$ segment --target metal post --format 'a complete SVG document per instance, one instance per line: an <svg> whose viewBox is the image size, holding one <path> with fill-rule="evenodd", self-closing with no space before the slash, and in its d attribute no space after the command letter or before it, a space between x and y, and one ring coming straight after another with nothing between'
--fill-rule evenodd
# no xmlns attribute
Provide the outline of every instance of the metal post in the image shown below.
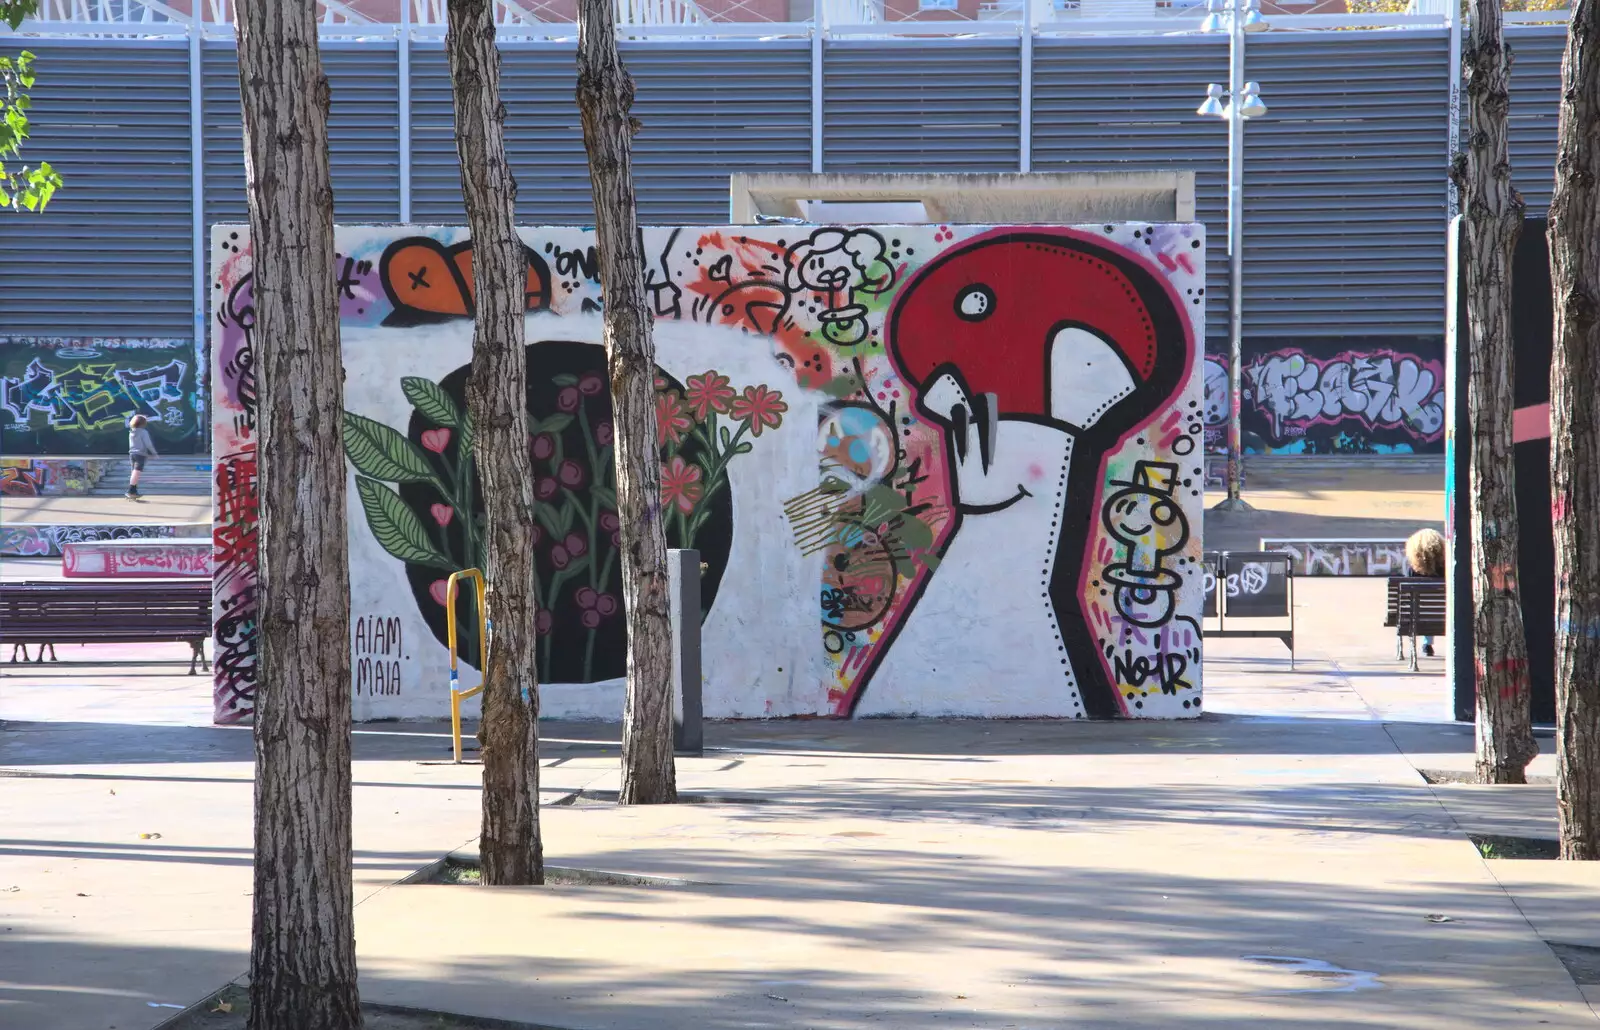
<svg viewBox="0 0 1600 1030"><path fill-rule="evenodd" d="M398 103L399 219L401 223L409 223L411 219L411 123L410 84L411 0L402 0L397 41Z"/></svg>
<svg viewBox="0 0 1600 1030"><path fill-rule="evenodd" d="M674 743L677 753L700 754L703 750L703 727L701 641L701 571L700 552L690 549L668 549L669 595L671 599L672 675L674 706Z"/></svg>
<svg viewBox="0 0 1600 1030"><path fill-rule="evenodd" d="M1227 498L1215 507L1220 511L1246 511L1250 509L1240 496L1242 488L1242 235L1243 145L1244 119L1241 113L1245 79L1244 56L1244 0L1232 0L1228 14L1230 41L1229 50L1228 163L1229 342L1230 354L1229 377L1229 416L1227 462Z"/></svg>
<svg viewBox="0 0 1600 1030"><path fill-rule="evenodd" d="M824 89L823 84L824 39L827 25L826 10L827 0L813 0L811 47L811 172L819 175L823 170Z"/></svg>
<svg viewBox="0 0 1600 1030"><path fill-rule="evenodd" d="M209 360L203 360L207 356L206 334L209 321L207 314L207 278L206 259L209 249L204 211L204 184L203 49L203 5L197 2L193 5L188 29L191 135L191 194L192 294L194 345L198 363L198 375L201 382L209 382Z"/></svg>
<svg viewBox="0 0 1600 1030"><path fill-rule="evenodd" d="M1024 0L1020 44L1019 172L1028 173L1031 169L1032 107L1033 95L1033 48L1035 29L1035 20L1034 16L1037 0Z"/></svg>

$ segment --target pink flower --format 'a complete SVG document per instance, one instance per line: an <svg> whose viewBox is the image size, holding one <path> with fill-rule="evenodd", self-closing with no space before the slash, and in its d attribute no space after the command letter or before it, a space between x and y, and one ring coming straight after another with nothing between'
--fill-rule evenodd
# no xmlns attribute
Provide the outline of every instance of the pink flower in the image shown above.
<svg viewBox="0 0 1600 1030"><path fill-rule="evenodd" d="M614 596L607 594L602 594L597 599L595 605L595 610L603 617L608 617L616 612L618 608L618 602Z"/></svg>
<svg viewBox="0 0 1600 1030"><path fill-rule="evenodd" d="M568 413L575 412L578 408L580 401L579 391L574 387L565 387L558 393L557 406L560 411Z"/></svg>
<svg viewBox="0 0 1600 1030"><path fill-rule="evenodd" d="M540 636L545 636L549 635L553 627L553 616L551 612L547 610L541 610L536 614L535 622L536 634Z"/></svg>
<svg viewBox="0 0 1600 1030"><path fill-rule="evenodd" d="M691 427L692 423L682 406L681 399L676 390L656 393L656 413L658 446L665 446L669 443L677 444Z"/></svg>
<svg viewBox="0 0 1600 1030"><path fill-rule="evenodd" d="M592 396L600 394L604 388L604 382L598 374L588 373L581 377L578 383L578 390L585 395Z"/></svg>
<svg viewBox="0 0 1600 1030"><path fill-rule="evenodd" d="M450 430L446 428L440 428L423 432L420 437L422 445L428 450L441 455L448 445L451 434Z"/></svg>
<svg viewBox="0 0 1600 1030"><path fill-rule="evenodd" d="M430 513L440 527L447 526L453 517L453 509L449 506L442 504L433 504L430 508Z"/></svg>
<svg viewBox="0 0 1600 1030"><path fill-rule="evenodd" d="M448 582L444 579L439 579L432 582L429 587L429 593L433 600L442 607L446 605L448 593Z"/></svg>
<svg viewBox="0 0 1600 1030"><path fill-rule="evenodd" d="M559 467L557 474L561 484L570 488L577 488L582 484L585 478L583 468L575 461L569 459L563 461Z"/></svg>
<svg viewBox="0 0 1600 1030"><path fill-rule="evenodd" d="M686 514L692 512L702 493L702 470L699 466L687 464L681 456L674 456L668 464L662 466L661 493L663 504L668 506L675 504Z"/></svg>
<svg viewBox="0 0 1600 1030"><path fill-rule="evenodd" d="M731 417L740 420L749 420L751 435L759 437L765 427L776 428L781 425L783 413L787 411L787 405L781 398L781 392L771 390L764 385L746 387L742 396L734 400L731 406Z"/></svg>
<svg viewBox="0 0 1600 1030"><path fill-rule="evenodd" d="M735 392L729 384L729 379L713 371L708 371L700 376L689 376L686 385L685 394L689 407L698 421L705 421L709 412L726 413L729 409L729 403L735 396Z"/></svg>
<svg viewBox="0 0 1600 1030"><path fill-rule="evenodd" d="M542 433L534 437L531 449L532 457L541 460L549 459L555 451L555 445L553 437L547 433Z"/></svg>
<svg viewBox="0 0 1600 1030"><path fill-rule="evenodd" d="M620 549L621 545L620 540L620 529L611 531L610 538L614 548Z"/></svg>
<svg viewBox="0 0 1600 1030"><path fill-rule="evenodd" d="M595 607L596 601L599 596L594 589L588 586L582 586L575 593L575 598L580 608L587 609Z"/></svg>
<svg viewBox="0 0 1600 1030"><path fill-rule="evenodd" d="M574 557L582 557L587 551L588 544L585 538L577 533L570 533L563 542L565 549Z"/></svg>
<svg viewBox="0 0 1600 1030"><path fill-rule="evenodd" d="M598 612L592 609L582 611L580 618L580 622L585 628L594 629L600 625L601 618Z"/></svg>
<svg viewBox="0 0 1600 1030"><path fill-rule="evenodd" d="M531 528L530 539L530 544L536 546L541 542L543 534L542 527L535 525Z"/></svg>
<svg viewBox="0 0 1600 1030"><path fill-rule="evenodd" d="M548 500L559 492L559 488L555 479L546 477L538 480L535 486L535 495L538 500Z"/></svg>
<svg viewBox="0 0 1600 1030"><path fill-rule="evenodd" d="M611 510L607 510L602 512L599 518L599 525L602 530L613 531L618 530L620 523L617 514Z"/></svg>
<svg viewBox="0 0 1600 1030"><path fill-rule="evenodd" d="M552 563L557 570L566 568L570 561L570 557L565 547L559 544L553 546L550 553Z"/></svg>
<svg viewBox="0 0 1600 1030"><path fill-rule="evenodd" d="M596 426L595 433L595 437L598 444L602 446L608 446L612 444L614 440L614 430L612 422L608 421L603 421Z"/></svg>

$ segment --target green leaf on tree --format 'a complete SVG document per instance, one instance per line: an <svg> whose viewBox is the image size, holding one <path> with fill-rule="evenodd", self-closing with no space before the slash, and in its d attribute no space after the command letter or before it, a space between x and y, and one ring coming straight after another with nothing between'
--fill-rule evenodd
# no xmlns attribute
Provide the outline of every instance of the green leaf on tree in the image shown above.
<svg viewBox="0 0 1600 1030"><path fill-rule="evenodd" d="M369 527L374 537L387 553L403 562L428 566L452 572L454 565L431 545L425 528L415 513L391 487L372 479L357 475L356 485Z"/></svg>
<svg viewBox="0 0 1600 1030"><path fill-rule="evenodd" d="M403 392L412 405L426 418L438 425L458 429L461 417L460 410L455 402L443 388L433 381L420 377L404 377L401 381Z"/></svg>
<svg viewBox="0 0 1600 1030"><path fill-rule="evenodd" d="M433 481L435 474L424 452L399 432L382 423L347 411L343 419L343 439L346 452L358 472L375 479L396 482Z"/></svg>

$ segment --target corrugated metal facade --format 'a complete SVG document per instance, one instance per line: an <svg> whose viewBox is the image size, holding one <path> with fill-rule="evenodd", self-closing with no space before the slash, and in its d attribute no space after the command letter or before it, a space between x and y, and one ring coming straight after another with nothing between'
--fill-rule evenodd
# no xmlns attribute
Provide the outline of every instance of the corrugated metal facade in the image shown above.
<svg viewBox="0 0 1600 1030"><path fill-rule="evenodd" d="M1439 333L1443 314L1448 40L1442 31L1268 33L1249 40L1248 75L1260 81L1271 112L1247 131L1245 332L1271 336ZM41 64L28 157L58 164L69 183L43 216L0 218L0 332L45 335L187 336L193 333L189 59L186 43L38 41L28 43ZM1206 82L1226 79L1226 44L1209 37L1147 37L1036 39L1033 48L1031 167L1039 171L1189 168L1196 171L1199 215L1212 235L1208 319L1214 337L1225 330L1225 129L1193 114ZM734 171L807 171L811 162L811 48L805 41L685 41L625 43L644 126L635 153L642 222L716 222L727 218L727 176ZM826 171L1014 171L1021 160L1021 55L1016 42L988 40L829 41L824 50L822 159ZM588 223L592 218L569 44L507 44L504 61L510 149L519 180L519 217L524 223ZM331 135L337 216L341 222L392 221L400 215L398 55L393 41L323 45L333 91ZM447 66L439 44L415 43L411 51L412 218L419 223L462 221ZM1557 28L1514 29L1513 158L1531 211L1548 204L1562 32ZM206 223L244 219L236 69L232 43L207 41L201 54Z"/></svg>

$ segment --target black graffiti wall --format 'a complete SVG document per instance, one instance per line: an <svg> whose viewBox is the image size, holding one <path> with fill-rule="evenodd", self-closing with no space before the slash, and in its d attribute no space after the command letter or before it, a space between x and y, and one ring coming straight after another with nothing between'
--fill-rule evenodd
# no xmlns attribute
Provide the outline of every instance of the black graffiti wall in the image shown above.
<svg viewBox="0 0 1600 1030"><path fill-rule="evenodd" d="M1244 340L1241 378L1243 446L1248 453L1358 454L1443 452L1445 413L1444 338L1440 337L1392 336L1332 337L1250 338ZM1212 451L1225 451L1228 404L1227 354L1212 341L1205 367L1207 442Z"/></svg>
<svg viewBox="0 0 1600 1030"><path fill-rule="evenodd" d="M156 446L162 454L195 454L207 451L200 361L193 341L186 339L125 339L0 337L0 452L8 456L74 456L126 454L127 446L126 418L134 414L145 414Z"/></svg>
<svg viewBox="0 0 1600 1030"><path fill-rule="evenodd" d="M1532 715L1536 724L1555 722L1555 588L1548 409L1553 337L1553 312L1545 219L1526 219L1513 262L1514 403L1516 411L1513 456L1519 531L1518 578L1527 643ZM1455 424L1447 491L1448 521L1453 545L1450 585L1453 606L1451 675L1456 719L1471 721L1475 713L1476 671L1473 653L1470 507L1466 495L1470 481L1470 427L1467 403L1467 336L1465 308L1459 304L1451 342ZM1463 295L1458 272L1457 301Z"/></svg>

